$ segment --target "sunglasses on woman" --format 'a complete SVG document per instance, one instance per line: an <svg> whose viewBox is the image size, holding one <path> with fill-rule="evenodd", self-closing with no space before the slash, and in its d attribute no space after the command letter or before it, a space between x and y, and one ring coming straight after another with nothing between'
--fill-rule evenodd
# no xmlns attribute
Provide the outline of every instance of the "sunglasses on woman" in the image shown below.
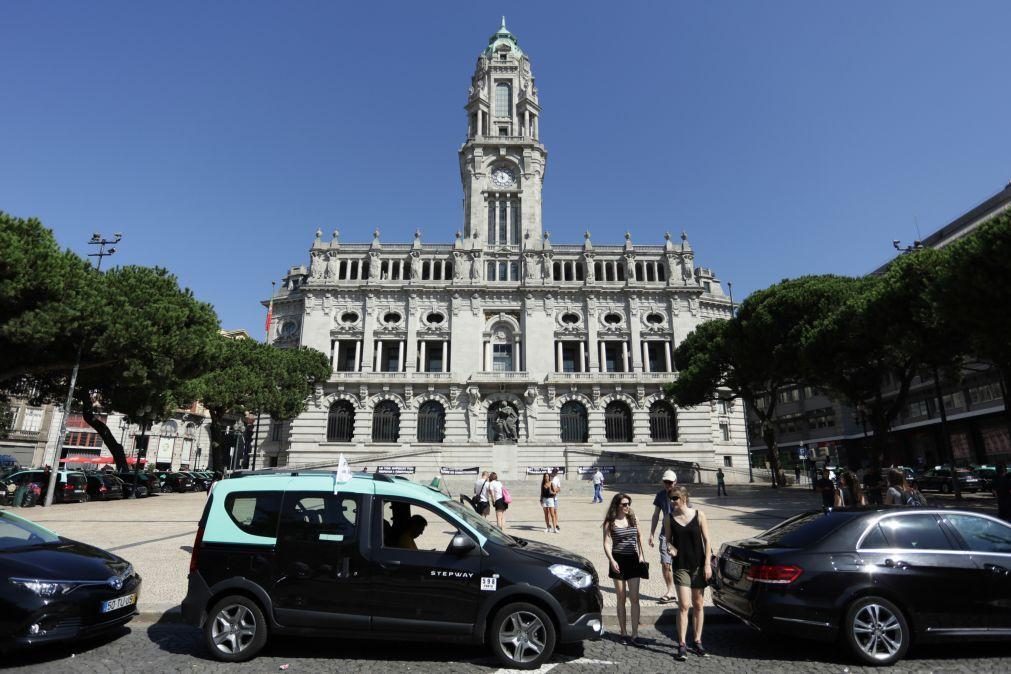
<svg viewBox="0 0 1011 674"><path fill-rule="evenodd" d="M619 505L622 507L630 507L631 503L629 502L621 502Z"/></svg>

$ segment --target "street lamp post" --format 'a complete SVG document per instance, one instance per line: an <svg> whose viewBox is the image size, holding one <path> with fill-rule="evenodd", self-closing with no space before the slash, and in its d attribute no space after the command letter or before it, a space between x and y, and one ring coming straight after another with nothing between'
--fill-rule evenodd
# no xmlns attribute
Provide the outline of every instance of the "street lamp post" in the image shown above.
<svg viewBox="0 0 1011 674"><path fill-rule="evenodd" d="M49 476L44 505L48 507L52 504L60 463L63 453L68 420L70 413L79 369L84 346L83 339L78 347L74 366L72 370L67 397L63 412L59 437L56 447L56 452ZM106 246L118 243L122 238L122 234L117 232L112 239L107 239L95 232L87 244L99 246L99 251L95 253L89 253L88 257L97 257L96 271L100 272L103 258L115 254L116 250L113 246L106 250Z"/></svg>

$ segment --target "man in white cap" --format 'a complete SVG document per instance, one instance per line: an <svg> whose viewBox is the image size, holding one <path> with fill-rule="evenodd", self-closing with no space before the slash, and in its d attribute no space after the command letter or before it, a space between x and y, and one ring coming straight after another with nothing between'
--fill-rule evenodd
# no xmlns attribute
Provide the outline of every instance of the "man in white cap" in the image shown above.
<svg viewBox="0 0 1011 674"><path fill-rule="evenodd" d="M658 522L662 523L661 517L666 518L670 516L672 510L671 495L677 483L677 474L668 468L662 476L663 488L657 493L653 503L655 507L652 518L649 539L649 546L654 547L655 543L654 538ZM672 560L664 534L662 525L659 536L659 545L661 569L666 586L666 593L659 598L658 602L664 604L674 601L677 595L674 586L672 570Z"/></svg>

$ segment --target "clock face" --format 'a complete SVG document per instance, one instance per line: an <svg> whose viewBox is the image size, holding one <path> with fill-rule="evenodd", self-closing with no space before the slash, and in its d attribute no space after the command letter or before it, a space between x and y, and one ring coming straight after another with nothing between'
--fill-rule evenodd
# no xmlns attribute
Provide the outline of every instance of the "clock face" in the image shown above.
<svg viewBox="0 0 1011 674"><path fill-rule="evenodd" d="M491 175L491 179L494 185L501 187L506 187L514 185L516 180L515 174L511 169L504 167L500 167L493 170Z"/></svg>

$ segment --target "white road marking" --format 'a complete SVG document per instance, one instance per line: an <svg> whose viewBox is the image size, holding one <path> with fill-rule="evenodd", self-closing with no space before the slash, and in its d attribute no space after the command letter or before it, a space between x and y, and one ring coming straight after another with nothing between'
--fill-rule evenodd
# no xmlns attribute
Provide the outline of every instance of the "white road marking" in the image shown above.
<svg viewBox="0 0 1011 674"><path fill-rule="evenodd" d="M536 674L545 674L561 664L577 664L595 665L610 666L615 664L614 662L587 658L579 658L574 660L545 664L536 670L531 670ZM515 670L505 669L499 669L495 674L511 674Z"/></svg>

